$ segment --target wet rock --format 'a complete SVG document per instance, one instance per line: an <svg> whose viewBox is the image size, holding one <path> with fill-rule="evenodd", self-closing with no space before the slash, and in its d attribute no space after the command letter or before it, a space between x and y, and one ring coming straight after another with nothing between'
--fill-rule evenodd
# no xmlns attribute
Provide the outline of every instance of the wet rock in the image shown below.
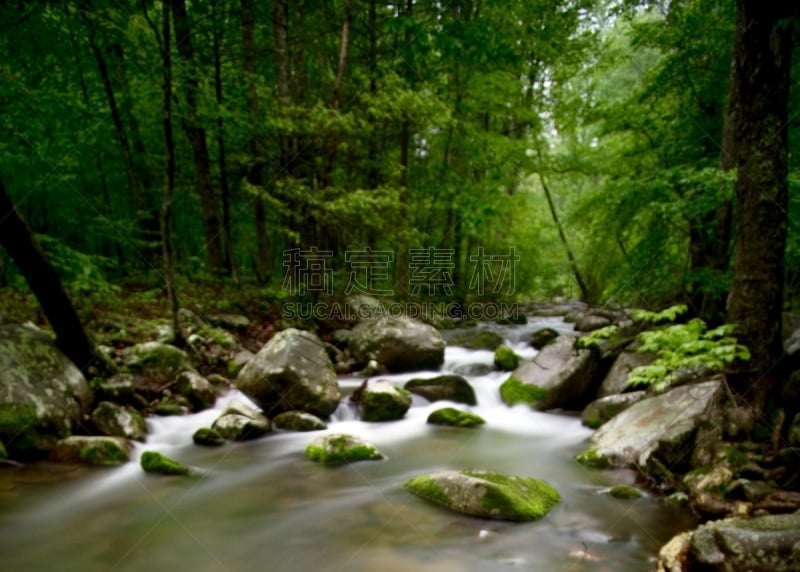
<svg viewBox="0 0 800 572"><path fill-rule="evenodd" d="M597 385L596 375L599 365L591 350L575 350L574 345L575 338L570 336L560 336L555 342L542 349L533 361L524 363L513 372L512 377L501 386L501 396L508 405L524 402L540 410L562 408L575 410L580 409L594 397Z"/></svg>
<svg viewBox="0 0 800 572"><path fill-rule="evenodd" d="M95 391L95 399L101 401L110 401L115 403L140 407L143 405L142 400L137 394L137 388L140 384L140 379L129 373L118 373L100 383Z"/></svg>
<svg viewBox="0 0 800 572"><path fill-rule="evenodd" d="M561 500L559 493L547 483L530 477L509 476L480 470L463 470L461 471L447 471L414 477L405 483L404 487L417 496L456 512L483 518L516 521L527 521L542 518Z"/></svg>
<svg viewBox="0 0 800 572"><path fill-rule="evenodd" d="M606 317L590 314L584 314L575 321L575 331L588 332L600 329L611 325L611 321Z"/></svg>
<svg viewBox="0 0 800 572"><path fill-rule="evenodd" d="M267 417L250 409L238 408L234 406L227 409L216 419L212 425L212 429L216 430L224 438L228 440L239 441L253 440L262 437L271 431L271 423Z"/></svg>
<svg viewBox="0 0 800 572"><path fill-rule="evenodd" d="M351 355L359 365L364 365L374 359L392 372L410 371L439 368L444 360L445 343L440 334L434 327L406 317L386 318L361 322L351 331L348 347Z"/></svg>
<svg viewBox="0 0 800 572"><path fill-rule="evenodd" d="M405 389L414 394L419 395L432 402L442 400L446 400L469 405L476 405L477 402L474 390L467 380L463 376L450 374L424 379L416 378L409 381L404 385Z"/></svg>
<svg viewBox="0 0 800 572"><path fill-rule="evenodd" d="M407 390L395 386L387 381L379 380L368 384L361 394L362 420L370 422L380 422L398 420L405 416L412 403L411 395Z"/></svg>
<svg viewBox="0 0 800 572"><path fill-rule="evenodd" d="M104 436L72 436L58 441L50 453L49 459L54 462L84 464L103 466L114 466L129 462L131 447L130 442L124 438Z"/></svg>
<svg viewBox="0 0 800 572"><path fill-rule="evenodd" d="M172 380L181 372L187 370L193 370L186 352L176 347L161 342L146 342L129 347L125 354L125 363L129 371L139 374L149 380L165 383Z"/></svg>
<svg viewBox="0 0 800 572"><path fill-rule="evenodd" d="M178 476L188 475L189 468L180 463L169 458L157 452L151 451L145 451L142 455L140 461L140 465L145 472L153 474L170 475L180 475Z"/></svg>
<svg viewBox="0 0 800 572"><path fill-rule="evenodd" d="M92 411L91 419L96 429L107 436L116 436L138 441L145 441L147 434L147 427L144 419L139 412L104 400Z"/></svg>
<svg viewBox="0 0 800 572"><path fill-rule="evenodd" d="M601 384L598 393L599 398L617 394L620 394L633 389L629 384L629 380L630 372L637 367L648 365L653 362L655 358L654 354L646 352L645 353L624 351L614 361L608 373Z"/></svg>
<svg viewBox="0 0 800 572"><path fill-rule="evenodd" d="M485 424L485 420L479 416L473 413L456 409L451 407L436 410L431 413L427 419L427 424L441 425L459 427L470 428Z"/></svg>
<svg viewBox="0 0 800 572"><path fill-rule="evenodd" d="M161 416L179 416L188 413L190 409L189 401L181 396L174 397L170 395L167 395L156 403L152 408L152 412L156 415Z"/></svg>
<svg viewBox="0 0 800 572"><path fill-rule="evenodd" d="M772 514L793 513L800 510L800 492L783 490L774 490L768 494L762 499L756 502L755 508Z"/></svg>
<svg viewBox="0 0 800 572"><path fill-rule="evenodd" d="M496 333L489 330L481 329L473 329L464 332L460 332L451 336L447 340L447 345L452 346L458 346L474 350L486 350L493 351L504 342L503 337Z"/></svg>
<svg viewBox="0 0 800 572"><path fill-rule="evenodd" d="M235 379L241 371L253 358L255 354L247 350L242 350L235 353L233 357L228 360L227 365L227 372L230 379Z"/></svg>
<svg viewBox="0 0 800 572"><path fill-rule="evenodd" d="M195 444L202 446L220 446L224 444L225 440L221 434L213 428L204 427L196 430L192 437Z"/></svg>
<svg viewBox="0 0 800 572"><path fill-rule="evenodd" d="M542 328L532 333L531 340L531 344L536 350L541 349L555 340L560 335L557 331L551 328Z"/></svg>
<svg viewBox="0 0 800 572"><path fill-rule="evenodd" d="M383 454L373 445L351 435L339 434L319 436L306 447L305 454L309 460L326 465L339 465L366 460L379 460L384 458Z"/></svg>
<svg viewBox="0 0 800 572"><path fill-rule="evenodd" d="M199 411L213 407L218 395L217 388L210 383L207 379L192 371L183 371L177 378L174 385L175 391L187 399L195 411Z"/></svg>
<svg viewBox="0 0 800 572"><path fill-rule="evenodd" d="M469 363L456 366L453 370L453 373L462 376L482 376L490 374L494 371L493 367L487 364L479 363Z"/></svg>
<svg viewBox="0 0 800 572"><path fill-rule="evenodd" d="M596 400L589 404L584 410L581 417L582 423L586 426L594 429L598 428L615 416L639 401L645 398L647 392L643 391L638 391L624 394L611 395Z"/></svg>
<svg viewBox="0 0 800 572"><path fill-rule="evenodd" d="M312 414L295 411L288 411L278 415L272 420L275 427L281 429L292 431L304 432L311 431L325 430L327 426L322 420Z"/></svg>
<svg viewBox="0 0 800 572"><path fill-rule="evenodd" d="M660 549L657 567L657 572L687 572L690 570L689 565L689 558L691 547L692 531L688 531L679 534L674 537Z"/></svg>
<svg viewBox="0 0 800 572"><path fill-rule="evenodd" d="M640 498L644 495L642 493L638 488L627 485L617 485L608 489L608 494L615 498L623 500L632 500Z"/></svg>
<svg viewBox="0 0 800 572"><path fill-rule="evenodd" d="M649 461L654 460L654 471L660 465L678 470L682 466L688 466L694 447L694 439L699 427L706 422L713 423L714 416L710 414L715 407L722 391L721 381L716 379L694 385L678 387L658 396L641 400L619 414L601 427L591 438L591 445L596 457L604 459L611 465L620 467L631 466L647 469Z"/></svg>
<svg viewBox="0 0 800 572"><path fill-rule="evenodd" d="M494 354L494 363L496 368L502 371L513 371L518 367L520 360L519 356L509 347L502 344L501 346L497 347Z"/></svg>
<svg viewBox="0 0 800 572"><path fill-rule="evenodd" d="M333 365L320 339L312 333L295 329L287 329L275 335L241 371L236 380L237 387L256 402L269 416L292 410L305 411L321 417L328 417L337 407L341 396L337 378Z"/></svg>
<svg viewBox="0 0 800 572"><path fill-rule="evenodd" d="M93 398L92 391L81 372L67 357L63 355L49 336L41 331L31 327L8 324L0 326L0 438L6 445L8 454L14 459L28 459L45 456L61 437L70 434L88 411Z"/></svg>

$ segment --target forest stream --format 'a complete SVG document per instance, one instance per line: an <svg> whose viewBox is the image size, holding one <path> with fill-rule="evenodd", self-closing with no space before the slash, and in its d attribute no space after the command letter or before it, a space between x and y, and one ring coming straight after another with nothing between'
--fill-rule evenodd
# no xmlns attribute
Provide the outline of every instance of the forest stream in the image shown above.
<svg viewBox="0 0 800 572"><path fill-rule="evenodd" d="M307 461L302 452L316 434L276 432L263 439L211 449L192 445L192 432L211 423L231 400L246 400L236 389L221 397L214 408L193 415L149 418L147 444L137 444L134 461L113 470L38 463L0 471L0 555L3 570L148 571L164 570L221 571L257 570L376 571L490 571L508 569L547 571L639 571L653 569L657 551L671 536L696 524L687 509L674 508L648 494L637 500L619 500L605 493L610 486L636 480L632 471L592 471L573 460L591 433L575 415L536 412L523 405L510 408L501 402L497 387L507 374L493 372L480 376L466 376L475 389L479 404L470 409L486 419L486 426L473 430L427 425L426 417L443 403L431 404L417 396L403 421L369 424L358 420L354 405L345 398L330 420L328 431L355 434L377 445L388 459L330 468ZM413 475L449 468L483 468L509 474L534 476L552 483L562 495L564 501L542 520L523 524L475 519L446 511L409 494L401 485ZM537 352L526 343L532 331L546 326L570 333L573 327L558 318L534 318L525 326L480 325L500 333L518 354L529 359ZM164 453L195 468L194 477L180 478L146 475L137 459L144 448ZM492 364L492 352L447 346L443 371L453 371L468 364ZM433 377L434 371L384 376L400 386L412 377ZM344 395L351 394L362 381L352 376L339 379Z"/></svg>

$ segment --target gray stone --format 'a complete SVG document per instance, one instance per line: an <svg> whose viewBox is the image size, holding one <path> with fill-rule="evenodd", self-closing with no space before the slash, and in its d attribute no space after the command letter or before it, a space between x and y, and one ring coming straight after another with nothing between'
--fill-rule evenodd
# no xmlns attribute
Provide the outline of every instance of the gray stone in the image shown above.
<svg viewBox="0 0 800 572"><path fill-rule="evenodd" d="M58 441L50 453L50 460L56 462L108 466L120 465L130 460L131 445L129 441L123 438L106 436L72 436Z"/></svg>
<svg viewBox="0 0 800 572"><path fill-rule="evenodd" d="M291 410L306 411L321 417L328 417L337 407L341 396L337 377L330 359L321 340L312 333L295 329L287 329L275 335L241 371L235 382L237 387L256 402L269 416Z"/></svg>
<svg viewBox="0 0 800 572"><path fill-rule="evenodd" d="M227 440L240 441L252 440L262 437L271 431L271 423L266 417L258 413L246 412L236 409L229 408L212 424L212 428Z"/></svg>
<svg viewBox="0 0 800 572"><path fill-rule="evenodd" d="M62 354L48 335L36 329L24 326L7 324L0 326L0 440L5 444L11 459L26 459L44 456L55 444L59 438L70 434L88 411L93 395L89 385L80 371L67 357Z"/></svg>
<svg viewBox="0 0 800 572"><path fill-rule="evenodd" d="M495 371L491 365L480 363L466 363L455 367L453 370L454 374L465 376L473 376L475 377L487 375Z"/></svg>
<svg viewBox="0 0 800 572"><path fill-rule="evenodd" d="M96 429L108 436L116 436L138 441L145 441L147 434L147 428L143 417L139 412L104 400L92 411L91 419Z"/></svg>
<svg viewBox="0 0 800 572"><path fill-rule="evenodd" d="M469 330L455 333L448 337L447 341L447 345L452 346L459 346L469 349L478 350L482 349L492 351L502 344L504 340L502 336L489 330L473 328Z"/></svg>
<svg viewBox="0 0 800 572"><path fill-rule="evenodd" d="M637 367L648 365L654 361L655 357L652 353L626 352L621 353L615 360L605 378L602 382L598 394L599 397L604 397L629 391L631 387L628 382L630 372Z"/></svg>
<svg viewBox="0 0 800 572"><path fill-rule="evenodd" d="M409 381L404 385L405 389L432 402L442 400L446 400L475 406L477 402L474 390L467 380L463 376L449 374L431 378L423 379L417 378Z"/></svg>
<svg viewBox="0 0 800 572"><path fill-rule="evenodd" d="M326 465L333 466L367 460L379 460L384 458L383 454L373 445L357 437L343 434L332 434L321 436L312 441L305 449L305 455L309 460Z"/></svg>
<svg viewBox="0 0 800 572"><path fill-rule="evenodd" d="M125 353L125 363L129 371L139 374L151 381L166 382L173 380L180 372L192 369L187 353L176 347L161 342L145 342L128 348Z"/></svg>
<svg viewBox="0 0 800 572"><path fill-rule="evenodd" d="M213 407L218 395L216 387L210 383L207 379L192 371L183 371L177 378L174 385L177 393L185 397L191 404L195 411L199 411Z"/></svg>
<svg viewBox="0 0 800 572"><path fill-rule="evenodd" d="M535 331L531 336L531 345L536 349L541 349L552 342L559 336L559 332L551 328L542 328Z"/></svg>
<svg viewBox="0 0 800 572"><path fill-rule="evenodd" d="M618 414L646 397L646 391L636 391L636 392L614 395L610 395L596 400L589 404L584 410L581 417L583 424L590 428L597 429Z"/></svg>
<svg viewBox="0 0 800 572"><path fill-rule="evenodd" d="M575 324L575 331L588 332L600 329L611 325L611 321L606 317L590 314L585 314L578 318Z"/></svg>
<svg viewBox="0 0 800 572"><path fill-rule="evenodd" d="M390 371L395 372L435 369L441 366L444 360L445 343L440 333L433 327L411 318L399 317L365 321L360 323L352 330L348 345L350 353L358 365L364 365L373 359L377 361Z"/></svg>
<svg viewBox="0 0 800 572"><path fill-rule="evenodd" d="M209 316L209 322L214 326L237 332L244 333L247 331L250 326L250 321L246 316L237 314L223 313Z"/></svg>
<svg viewBox="0 0 800 572"><path fill-rule="evenodd" d="M272 420L274 427L281 429L302 432L324 430L328 427L322 420L312 414L295 411L288 411L280 414Z"/></svg>
<svg viewBox="0 0 800 572"><path fill-rule="evenodd" d="M398 420L405 416L412 403L411 395L407 390L397 387L388 381L379 380L368 384L361 394L362 420L370 422L380 422Z"/></svg>

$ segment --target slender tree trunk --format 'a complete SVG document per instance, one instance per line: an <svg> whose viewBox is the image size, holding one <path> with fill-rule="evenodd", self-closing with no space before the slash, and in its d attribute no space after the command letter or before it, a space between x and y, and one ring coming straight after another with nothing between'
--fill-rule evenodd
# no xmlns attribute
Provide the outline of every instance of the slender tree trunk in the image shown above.
<svg viewBox="0 0 800 572"><path fill-rule="evenodd" d="M186 9L186 0L170 0L178 52L186 67L186 77L183 83L186 108L183 126L193 153L196 181L200 201L209 266L212 272L223 273L225 269L225 260L222 239L222 231L217 210L217 200L214 192L205 129L201 124L198 114L198 99L199 85L189 19Z"/></svg>
<svg viewBox="0 0 800 572"><path fill-rule="evenodd" d="M781 325L783 300L784 258L787 228L787 129L793 25L785 25L789 10L786 5L755 0L738 0L738 13L734 45L728 120L733 122L737 149L735 155L738 171L736 187L736 235L733 282L728 302L728 319L737 325L738 339L751 350L751 359L731 380L734 391L757 411L763 412L768 402L780 388L781 380L777 365L782 355Z"/></svg>
<svg viewBox="0 0 800 572"><path fill-rule="evenodd" d="M88 377L107 372L106 363L99 358L94 346L87 335L57 273L40 249L28 227L18 214L10 197L7 193L4 184L0 180L0 242L25 278L56 334L56 344L67 357Z"/></svg>
<svg viewBox="0 0 800 572"><path fill-rule="evenodd" d="M350 29L352 17L352 0L345 0L344 12L340 43L340 47L337 68L334 81L333 91L330 109L333 114L337 114L340 104L342 85L346 67L348 54ZM337 136L336 129L333 127L328 135L326 146L326 154L323 175L323 186L328 187L331 185L332 170L337 148Z"/></svg>

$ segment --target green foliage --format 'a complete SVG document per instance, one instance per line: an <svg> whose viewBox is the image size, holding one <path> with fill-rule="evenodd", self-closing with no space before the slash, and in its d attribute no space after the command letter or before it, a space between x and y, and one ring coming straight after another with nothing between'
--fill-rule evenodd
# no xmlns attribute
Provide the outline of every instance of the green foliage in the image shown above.
<svg viewBox="0 0 800 572"><path fill-rule="evenodd" d="M679 316L687 312L688 308L685 304L672 306L659 312L654 312L641 309L636 309L631 312L632 319L636 322L655 325L674 322Z"/></svg>
<svg viewBox="0 0 800 572"><path fill-rule="evenodd" d="M500 394L501 398L507 405L511 406L523 403L533 407L539 401L546 399L548 395L548 391L533 384L527 384L512 375L500 386Z"/></svg>
<svg viewBox="0 0 800 572"><path fill-rule="evenodd" d="M603 343L611 339L619 333L619 326L611 325L593 331L583 336L577 338L574 345L576 349L586 349L597 348Z"/></svg>

